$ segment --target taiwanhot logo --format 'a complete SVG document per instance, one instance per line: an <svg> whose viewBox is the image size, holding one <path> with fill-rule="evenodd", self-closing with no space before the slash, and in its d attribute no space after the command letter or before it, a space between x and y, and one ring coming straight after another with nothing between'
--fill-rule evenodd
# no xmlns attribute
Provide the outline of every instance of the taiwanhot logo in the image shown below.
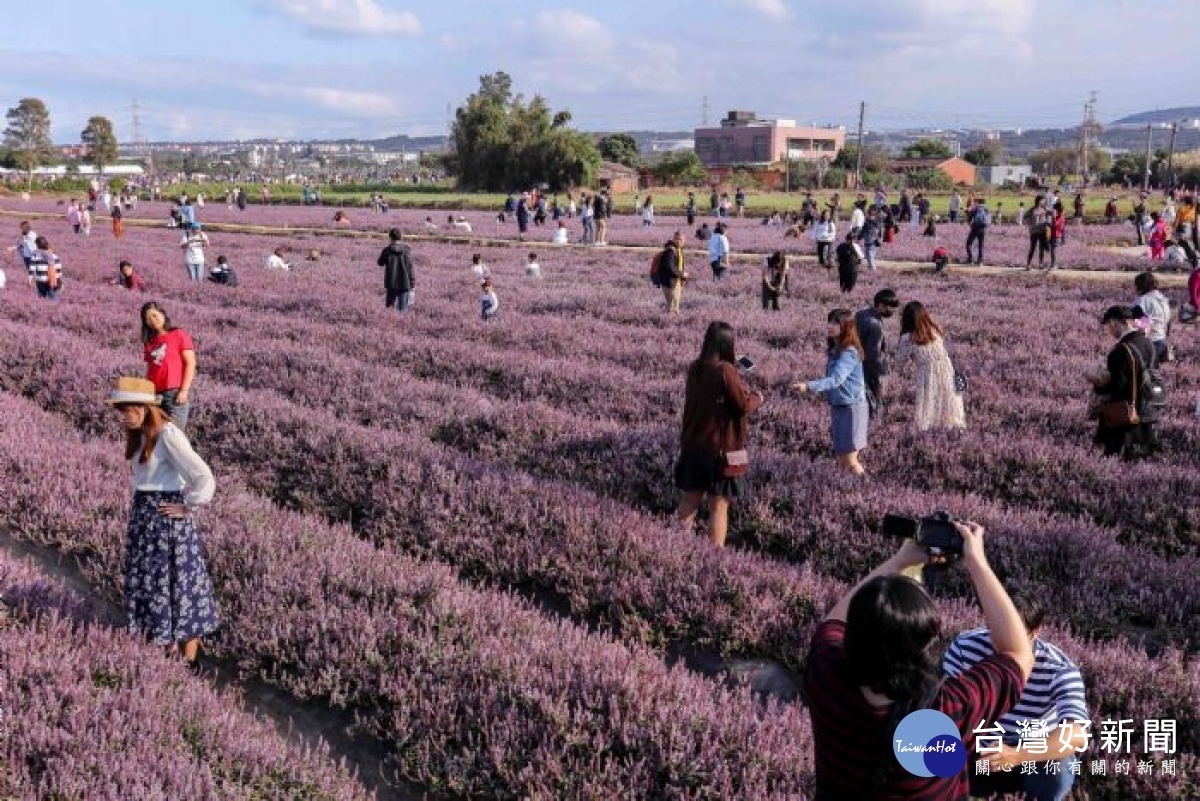
<svg viewBox="0 0 1200 801"><path fill-rule="evenodd" d="M957 727L947 715L937 710L921 709L906 716L898 726L893 737L893 749L896 757L902 767L913 775L928 778L934 777L949 778L957 775L964 770L967 760L966 748L959 737Z"/></svg>

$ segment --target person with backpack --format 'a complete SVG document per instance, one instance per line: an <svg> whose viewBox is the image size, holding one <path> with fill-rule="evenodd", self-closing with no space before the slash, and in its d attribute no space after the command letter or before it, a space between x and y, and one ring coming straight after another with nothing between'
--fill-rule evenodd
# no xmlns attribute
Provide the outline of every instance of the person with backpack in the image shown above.
<svg viewBox="0 0 1200 801"><path fill-rule="evenodd" d="M683 249L684 237L681 231L676 230L671 240L666 242L663 249L652 262L651 269L655 284L661 288L667 303L668 314L679 314L683 285L689 276L686 271Z"/></svg>
<svg viewBox="0 0 1200 801"><path fill-rule="evenodd" d="M972 245L977 243L977 251L974 257L974 264L982 265L986 234L991 222L991 216L986 204L986 199L980 198L972 209L968 218L969 226L969 231L966 243L966 263L972 263Z"/></svg>
<svg viewBox="0 0 1200 801"><path fill-rule="evenodd" d="M762 274L762 304L764 310L780 311L780 296L787 290L788 270L787 258L782 251L775 251L772 255L764 259Z"/></svg>
<svg viewBox="0 0 1200 801"><path fill-rule="evenodd" d="M1128 460L1152 452L1158 448L1154 427L1158 412L1151 389L1150 367L1154 358L1153 345L1135 322L1146 316L1142 308L1117 305L1108 308L1101 317L1101 325L1118 342L1109 353L1103 370L1091 372L1086 376L1093 385L1096 397L1095 412L1098 422L1094 442L1103 447L1105 456L1119 455Z"/></svg>
<svg viewBox="0 0 1200 801"><path fill-rule="evenodd" d="M843 293L852 292L857 282L859 267L862 261L862 256L855 239L855 233L853 229L846 237L842 243L836 248L835 255L838 267L839 286Z"/></svg>

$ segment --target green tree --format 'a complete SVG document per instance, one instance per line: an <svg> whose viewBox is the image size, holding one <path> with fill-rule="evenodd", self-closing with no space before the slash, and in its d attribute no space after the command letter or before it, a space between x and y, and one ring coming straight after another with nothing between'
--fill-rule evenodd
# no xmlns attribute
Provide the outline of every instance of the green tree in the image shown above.
<svg viewBox="0 0 1200 801"><path fill-rule="evenodd" d="M994 166L1000 163L1003 155L1003 147L1000 141L992 139L981 142L963 154L963 159L978 167Z"/></svg>
<svg viewBox="0 0 1200 801"><path fill-rule="evenodd" d="M480 88L458 108L451 132L451 149L445 164L464 188L498 192L545 182L555 191L593 182L601 157L590 138L570 127L571 113L562 111L553 114L542 97L536 96L527 104L520 95L514 95L511 77L502 72L480 77Z"/></svg>
<svg viewBox="0 0 1200 801"><path fill-rule="evenodd" d="M640 166L641 160L637 143L631 135L624 133L616 133L603 137L597 146L602 157L607 161L619 163L635 169Z"/></svg>
<svg viewBox="0 0 1200 801"><path fill-rule="evenodd" d="M905 158L919 159L928 158L951 158L954 154L950 146L941 140L929 138L922 138L903 148L902 153Z"/></svg>
<svg viewBox="0 0 1200 801"><path fill-rule="evenodd" d="M862 168L863 172L879 172L886 170L888 159L886 149L880 145L867 144L863 147ZM832 166L845 170L852 174L855 168L858 149L857 144L849 144L842 148L834 160Z"/></svg>
<svg viewBox="0 0 1200 801"><path fill-rule="evenodd" d="M1030 157L1030 163L1034 171L1046 175L1062 175L1071 172L1078 160L1078 150L1073 147L1050 147L1033 153Z"/></svg>
<svg viewBox="0 0 1200 801"><path fill-rule="evenodd" d="M114 163L117 159L118 144L111 121L106 117L97 115L90 118L86 126L81 133L81 142L86 146L85 161L94 164L101 179L105 165Z"/></svg>
<svg viewBox="0 0 1200 801"><path fill-rule="evenodd" d="M651 170L656 180L661 184L671 186L696 186L706 183L708 175L707 171L697 154L692 150L681 150L668 153L653 166Z"/></svg>
<svg viewBox="0 0 1200 801"><path fill-rule="evenodd" d="M51 125L49 111L42 100L35 98L22 98L17 106L8 110L6 115L8 124L4 132L4 144L11 152L18 167L26 171L28 186L32 187L32 171L41 165L48 162L53 156L53 146L50 135Z"/></svg>

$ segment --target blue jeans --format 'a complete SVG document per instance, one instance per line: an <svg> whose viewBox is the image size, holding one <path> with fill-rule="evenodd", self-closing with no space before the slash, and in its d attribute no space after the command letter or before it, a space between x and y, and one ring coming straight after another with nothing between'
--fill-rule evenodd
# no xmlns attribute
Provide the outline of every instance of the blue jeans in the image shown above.
<svg viewBox="0 0 1200 801"><path fill-rule="evenodd" d="M1071 770L1072 764L1080 761L1075 757L1070 757L1054 763L1044 762L1037 763L1037 773L1033 775L1021 775L1019 766L1014 767L1009 773L994 773L990 776L972 777L971 784L971 794L983 796L993 792L1015 793L1024 792L1027 801L1062 801L1069 793L1073 785L1075 777ZM1050 774L1047 767L1051 764L1057 764L1057 773Z"/></svg>
<svg viewBox="0 0 1200 801"><path fill-rule="evenodd" d="M879 245L875 244L867 244L865 248L865 256L869 269L873 271L877 270L877 266L875 260L877 253L879 249Z"/></svg>
<svg viewBox="0 0 1200 801"><path fill-rule="evenodd" d="M200 281L204 270L204 263L202 262L195 263L190 261L186 263L187 269L190 280L198 282Z"/></svg>
<svg viewBox="0 0 1200 801"><path fill-rule="evenodd" d="M394 306L399 312L403 312L411 305L413 297L413 292L388 289L386 291L386 305L389 309Z"/></svg>

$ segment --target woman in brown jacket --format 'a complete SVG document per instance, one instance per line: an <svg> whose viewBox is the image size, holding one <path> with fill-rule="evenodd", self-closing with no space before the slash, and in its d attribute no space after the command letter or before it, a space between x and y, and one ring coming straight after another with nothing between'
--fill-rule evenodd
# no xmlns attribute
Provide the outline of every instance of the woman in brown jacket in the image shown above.
<svg viewBox="0 0 1200 801"><path fill-rule="evenodd" d="M690 529L706 495L709 499L708 535L714 544L724 548L727 530L729 505L732 498L741 496L745 492L747 415L754 413L764 402L762 392L747 392L737 370L734 332L731 326L723 322L714 322L707 328L700 357L689 366L686 384L686 395L680 441L680 455L675 468L675 484L684 494L676 514Z"/></svg>

